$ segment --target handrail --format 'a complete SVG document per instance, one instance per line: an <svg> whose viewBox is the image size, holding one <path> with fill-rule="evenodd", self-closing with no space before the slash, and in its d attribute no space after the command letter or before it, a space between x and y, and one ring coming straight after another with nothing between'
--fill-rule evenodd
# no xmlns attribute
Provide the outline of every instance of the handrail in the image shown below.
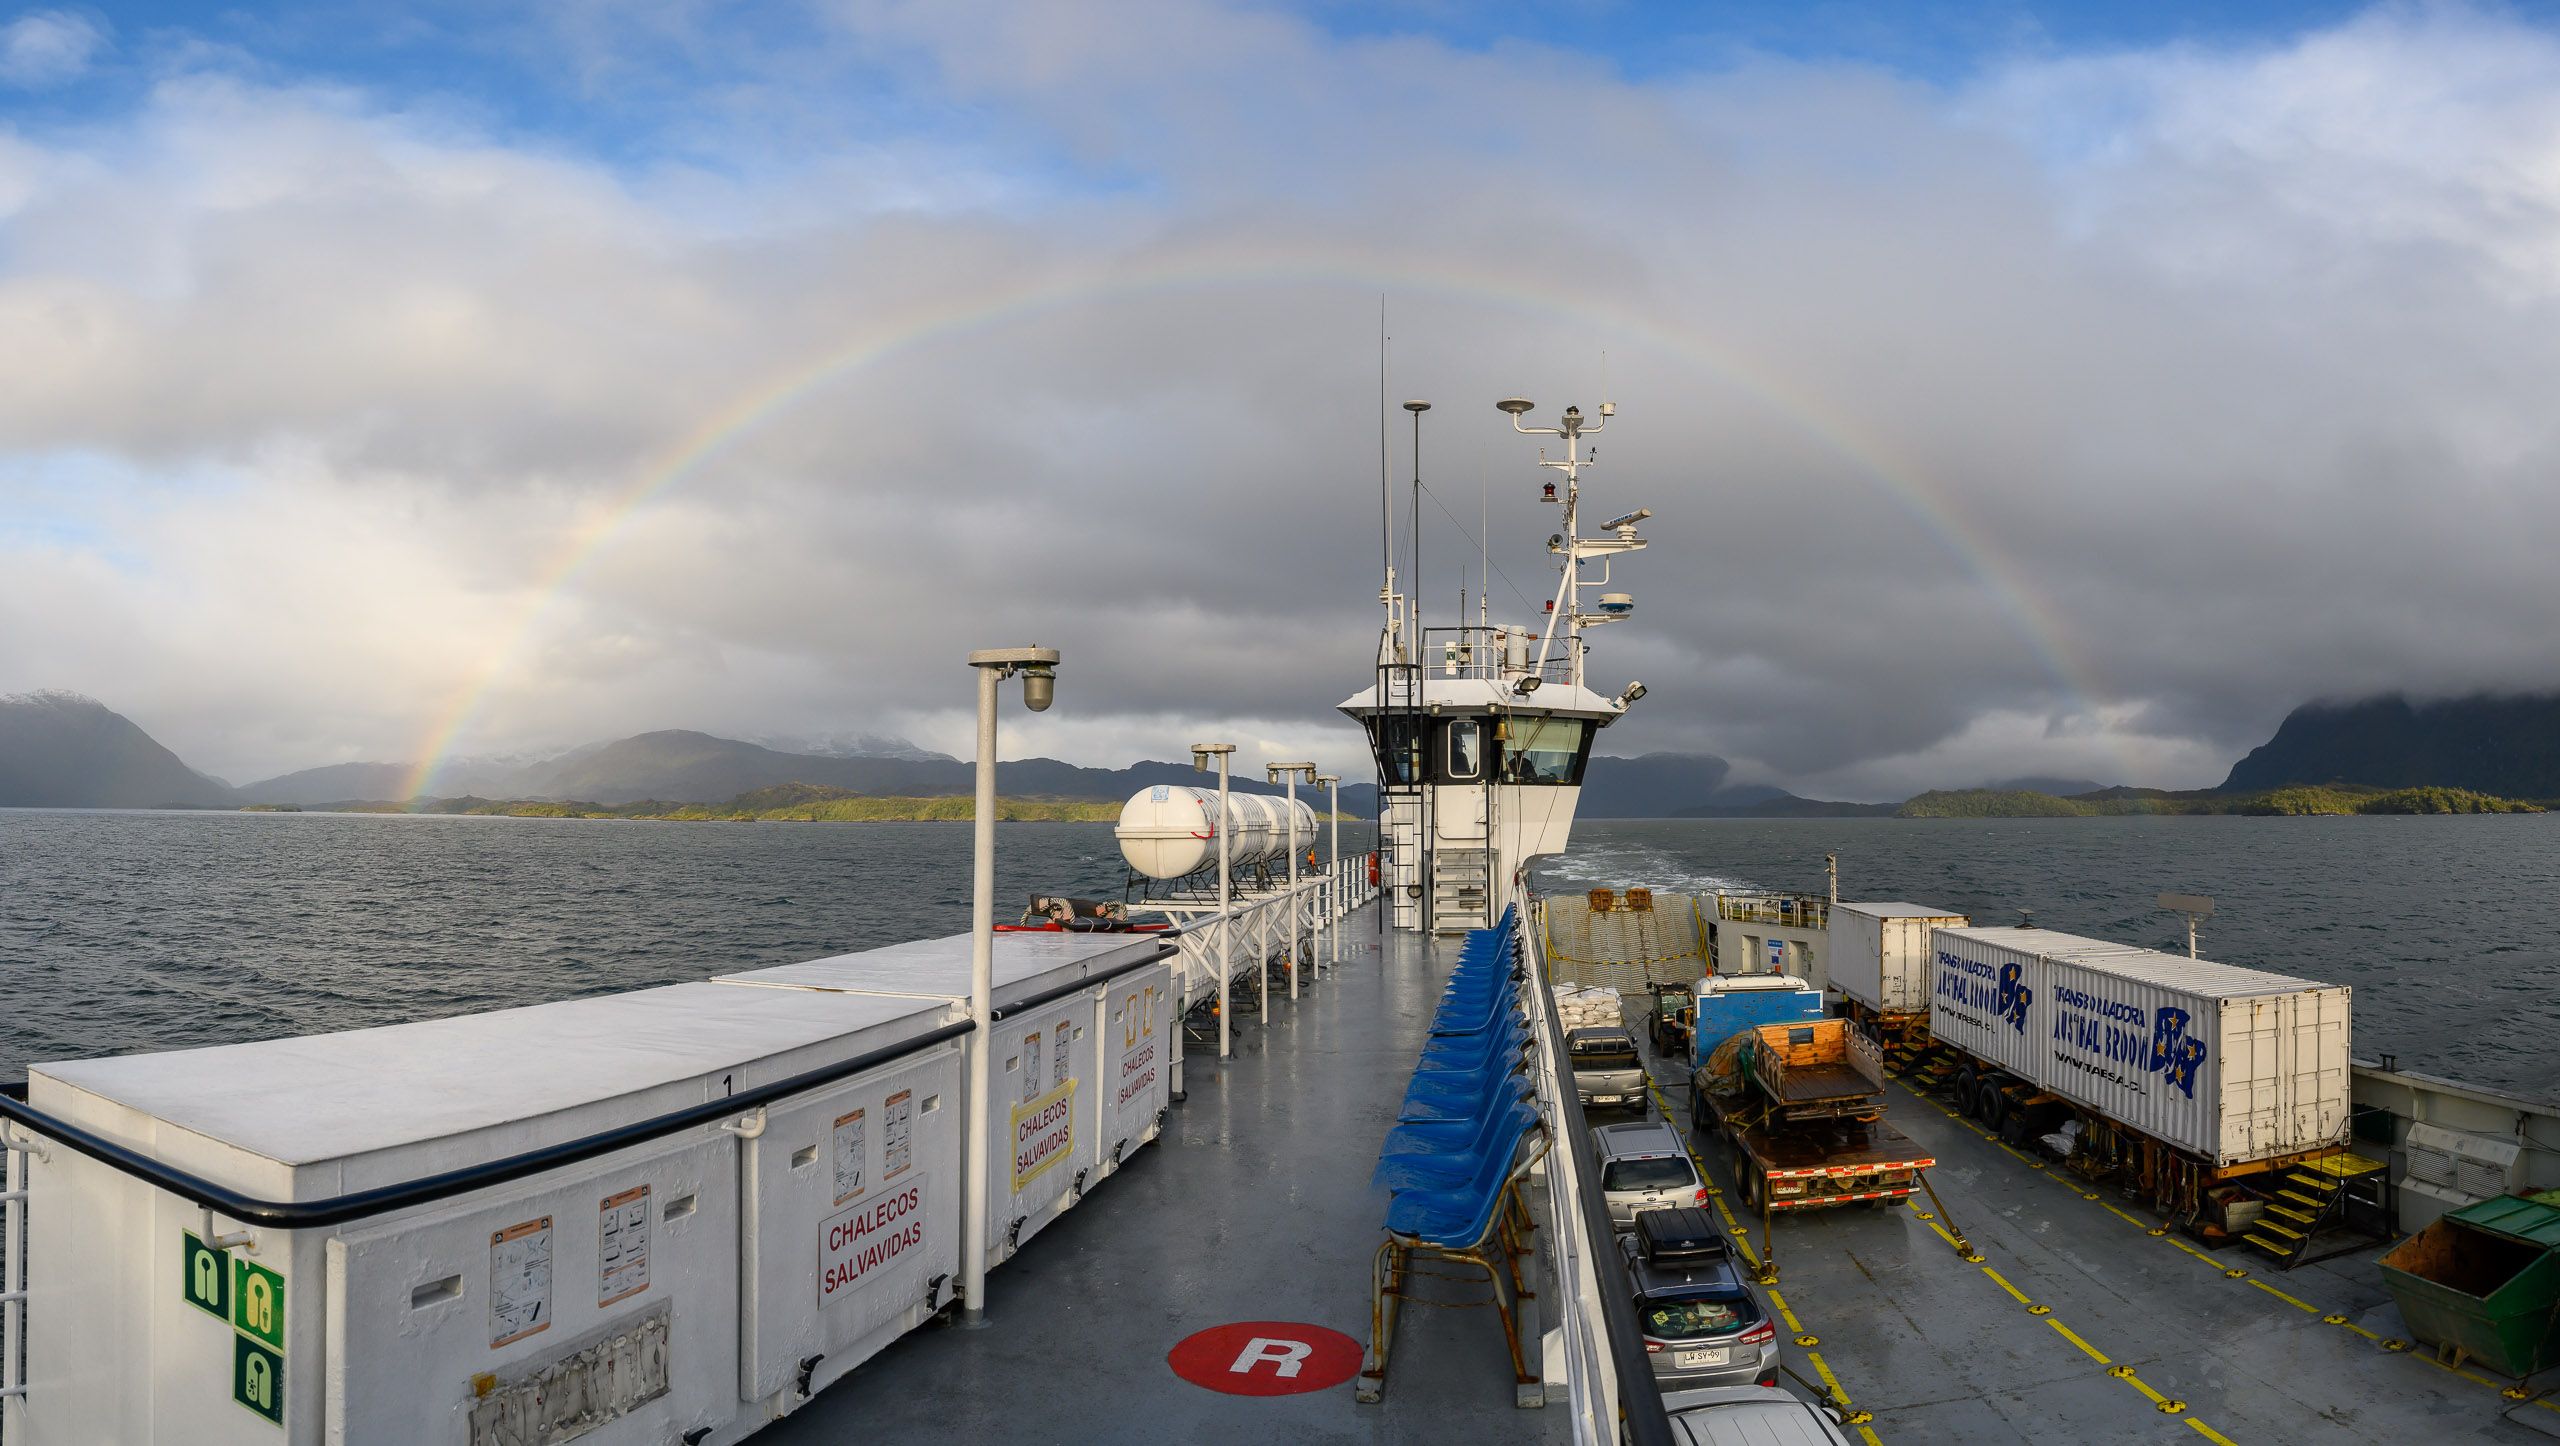
<svg viewBox="0 0 2560 1446"><path fill-rule="evenodd" d="M312 1201L272 1201L250 1196L174 1167L33 1108L21 1098L0 1093L0 1115L128 1175L241 1223L287 1229L315 1228L365 1218L516 1180L727 1117L852 1075L975 1031L974 1021L960 1021L909 1040L738 1093L562 1143L423 1178Z"/></svg>
<svg viewBox="0 0 2560 1446"><path fill-rule="evenodd" d="M1595 1184L1600 1172L1578 1091L1556 1067L1566 1056L1542 956L1529 969L1529 982L1537 986L1537 1022L1548 1071L1563 1081L1554 1091L1564 1153L1569 1159L1573 1201L1569 1208L1558 1202L1558 1233L1573 1227L1561 1214L1571 1207L1580 1213L1580 1234L1593 1244L1601 1318L1614 1374L1622 1438L1630 1446L1674 1446L1669 1420L1633 1308L1634 1284L1615 1248L1615 1233ZM1523 911L1522 946L1543 952L1537 941L1544 920L1531 924L1525 888L1514 888L1514 902Z"/></svg>
<svg viewBox="0 0 2560 1446"><path fill-rule="evenodd" d="M991 1021L1001 1022L1022 1012L1038 1008L1053 1001L1112 980L1175 956L1180 952L1176 946L1168 942L1152 955L1059 985L1029 998L989 1010Z"/></svg>

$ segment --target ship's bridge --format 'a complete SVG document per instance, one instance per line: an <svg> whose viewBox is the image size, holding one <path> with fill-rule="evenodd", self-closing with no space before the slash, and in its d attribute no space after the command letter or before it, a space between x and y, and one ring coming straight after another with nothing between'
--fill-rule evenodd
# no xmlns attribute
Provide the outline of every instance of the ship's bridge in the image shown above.
<svg viewBox="0 0 2560 1446"><path fill-rule="evenodd" d="M1566 660L1533 661L1534 637L1522 630L1480 626L1429 630L1419 661L1381 661L1375 684L1338 705L1365 728L1378 769L1385 877L1398 928L1462 929L1487 925L1491 903L1530 858L1564 851L1596 732L1625 712L1626 699L1601 695L1573 680Z"/></svg>

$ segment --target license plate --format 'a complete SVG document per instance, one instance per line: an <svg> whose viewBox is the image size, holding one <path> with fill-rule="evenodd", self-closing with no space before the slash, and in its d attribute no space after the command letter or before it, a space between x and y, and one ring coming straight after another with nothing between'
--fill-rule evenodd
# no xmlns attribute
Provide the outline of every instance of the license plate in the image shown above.
<svg viewBox="0 0 2560 1446"><path fill-rule="evenodd" d="M1728 1360L1728 1348L1718 1347L1676 1351L1674 1364L1680 1369L1695 1369L1724 1365Z"/></svg>
<svg viewBox="0 0 2560 1446"><path fill-rule="evenodd" d="M1594 1094L1592 1098L1592 1104L1616 1104L1623 1103L1626 1097L1622 1095L1608 1094Z"/></svg>

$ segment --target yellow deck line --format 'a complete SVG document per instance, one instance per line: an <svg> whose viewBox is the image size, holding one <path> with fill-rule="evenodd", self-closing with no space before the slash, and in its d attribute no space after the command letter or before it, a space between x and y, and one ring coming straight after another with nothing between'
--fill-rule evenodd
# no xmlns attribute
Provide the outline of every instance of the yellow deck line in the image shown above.
<svg viewBox="0 0 2560 1446"><path fill-rule="evenodd" d="M2318 1308L2298 1298L2280 1290L2252 1276L2247 1282L2268 1293L2307 1313L2317 1315L2322 1313Z"/></svg>
<svg viewBox="0 0 2560 1446"><path fill-rule="evenodd" d="M1909 1097L1929 1105L1971 1132L1998 1145L2004 1152L2026 1158L1974 1122L1905 1082L1902 1088ZM2304 1312L2316 1315L2326 1314L2320 1308L2251 1276L2244 1276L2244 1281ZM2220 1272L2227 1269L2223 1262L2177 1238L2173 1233L2156 1237ZM2496 1390L2504 1390L2504 1383L2446 1364L2426 1355L2413 1353L2418 1358L2465 1379ZM2108 1359L2057 1319L2046 1316L2046 1322L2102 1364ZM2110 1203L2099 1200L2100 1207L2147 1234L2153 1227ZM2186 1423L2222 1446L2233 1446L2227 1439L2191 1416ZM2022 1304L2028 1300L1988 1265L1982 1269ZM2371 1341L2381 1341L2379 1334L2347 1320L2339 1326ZM2041 1168L2033 1173L2079 1192L2069 1181ZM2560 1414L2560 1400L2539 1397L2532 1403ZM1932 1220L1929 1227L1952 1246L1955 1238ZM2126 1377L2157 1402L2160 1397L2136 1378ZM1916 1201L1905 1201L1916 1214L1919 1210Z"/></svg>
<svg viewBox="0 0 2560 1446"><path fill-rule="evenodd" d="M2058 1318L2047 1316L2045 1322L2082 1351L2102 1365L2112 1365L2110 1358L2074 1332Z"/></svg>
<svg viewBox="0 0 2560 1446"><path fill-rule="evenodd" d="M2030 1298L2019 1290L1997 1271L1988 1265L1984 1265L1979 1269L2022 1305L2032 1304Z"/></svg>
<svg viewBox="0 0 2560 1446"><path fill-rule="evenodd" d="M1791 1331L1800 1333L1804 1330L1802 1325L1777 1289L1773 1287L1764 1287L1764 1291L1783 1318Z"/></svg>

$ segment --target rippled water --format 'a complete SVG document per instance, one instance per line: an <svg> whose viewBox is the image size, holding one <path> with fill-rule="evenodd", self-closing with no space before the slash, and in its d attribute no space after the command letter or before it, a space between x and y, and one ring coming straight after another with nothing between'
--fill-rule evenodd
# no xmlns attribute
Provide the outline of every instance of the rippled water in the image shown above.
<svg viewBox="0 0 2560 1446"><path fill-rule="evenodd" d="M2159 891L2211 894L2218 906L2200 935L2204 956L2352 986L2355 1054L2393 1053L2405 1067L2541 1095L2560 1095L2560 815L2491 817L2199 818L2027 820L1734 820L1591 823L1578 828L1574 852L1540 869L1549 887L1636 883L1703 892L1722 887L1822 890L1825 851L1841 855L1841 897L1937 904L1987 923L2012 924L2026 907L2038 926L2183 952L2183 920L2154 907Z"/></svg>
<svg viewBox="0 0 2560 1446"><path fill-rule="evenodd" d="M341 1029L674 982L966 928L970 832L965 824L705 824L484 818L0 811L0 1079L19 1077L28 1061ZM2006 923L2024 906L2046 927L2181 948L2180 923L2150 906L2161 889L2215 894L2221 909L2204 934L2208 956L2355 985L2357 1053L2397 1052L2403 1065L2538 1093L2560 1093L2560 817L2482 818L1688 821L1584 823L1572 854L1541 870L1549 884L1820 889L1824 851L1842 854L1843 897L1911 899ZM1020 823L999 831L999 908L1035 888L1117 896L1121 866L1107 825ZM1344 829L1344 848L1366 847L1366 830Z"/></svg>

